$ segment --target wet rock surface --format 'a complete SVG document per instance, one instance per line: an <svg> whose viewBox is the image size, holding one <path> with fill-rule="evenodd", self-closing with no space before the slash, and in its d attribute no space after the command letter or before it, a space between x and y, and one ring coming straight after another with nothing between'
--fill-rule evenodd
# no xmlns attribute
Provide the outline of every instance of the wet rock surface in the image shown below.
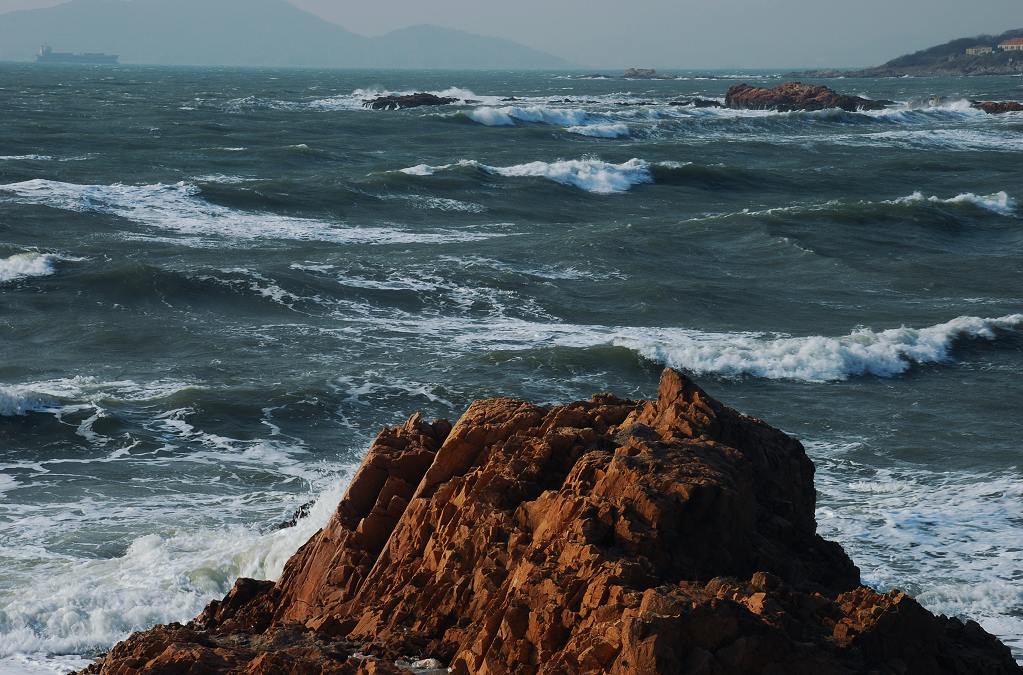
<svg viewBox="0 0 1023 675"><path fill-rule="evenodd" d="M728 90L725 100L725 107L736 109L773 110L781 112L800 111L812 111L836 108L852 112L863 110L880 110L893 103L892 101L866 99L861 97L841 94L823 85L815 85L798 82L789 82L770 89L743 84L733 86Z"/></svg>
<svg viewBox="0 0 1023 675"><path fill-rule="evenodd" d="M1008 649L975 623L934 616L902 592L879 593L860 585L859 571L839 546L816 535L814 469L798 440L718 403L680 373L664 372L657 401L631 401L600 393L589 400L549 409L506 398L475 402L454 427L443 421L428 424L418 415L378 436L330 522L292 557L278 583L240 579L225 600L214 602L188 626L161 626L129 638L88 669L88 673L368 673L431 672L445 665L457 673L921 673L1019 673Z"/></svg>
<svg viewBox="0 0 1023 675"><path fill-rule="evenodd" d="M364 102L362 106L378 110L395 110L429 106L438 106L456 103L459 99L448 97L442 97L428 93L416 93L407 95L394 95L382 96Z"/></svg>

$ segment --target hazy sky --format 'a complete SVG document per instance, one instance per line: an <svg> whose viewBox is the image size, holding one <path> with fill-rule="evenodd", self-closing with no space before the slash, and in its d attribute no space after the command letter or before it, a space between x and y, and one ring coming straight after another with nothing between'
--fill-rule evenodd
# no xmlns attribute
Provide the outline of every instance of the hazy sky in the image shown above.
<svg viewBox="0 0 1023 675"><path fill-rule="evenodd" d="M360 33L374 35L410 25L429 23L512 39L586 66L607 68L631 66L676 67L774 67L875 65L893 57L957 37L1023 28L1023 0L713 0L445 0L291 0L294 4ZM58 4L58 0L0 0L0 12Z"/></svg>

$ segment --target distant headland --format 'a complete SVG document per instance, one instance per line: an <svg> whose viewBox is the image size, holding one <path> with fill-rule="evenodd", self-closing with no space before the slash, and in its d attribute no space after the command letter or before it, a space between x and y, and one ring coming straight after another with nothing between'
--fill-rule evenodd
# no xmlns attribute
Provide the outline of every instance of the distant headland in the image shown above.
<svg viewBox="0 0 1023 675"><path fill-rule="evenodd" d="M957 39L940 45L896 58L882 65L861 70L819 70L800 72L791 75L802 77L912 77L979 75L1014 75L1023 73L1023 28L1008 31L996 36L987 35Z"/></svg>

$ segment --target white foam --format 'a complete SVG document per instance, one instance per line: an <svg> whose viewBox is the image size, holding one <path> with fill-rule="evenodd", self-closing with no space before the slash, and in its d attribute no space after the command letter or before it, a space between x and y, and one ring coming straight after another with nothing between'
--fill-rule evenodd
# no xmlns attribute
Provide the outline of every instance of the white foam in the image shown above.
<svg viewBox="0 0 1023 675"><path fill-rule="evenodd" d="M52 409L56 402L45 394L23 386L0 386L0 417L22 416L32 412Z"/></svg>
<svg viewBox="0 0 1023 675"><path fill-rule="evenodd" d="M488 173L505 177L541 177L563 185L573 186L592 193L605 194L624 192L637 185L654 182L649 163L640 159L632 159L620 164L609 163L598 159L581 159L550 162L539 161L503 167L490 166L471 160L462 160L457 163L437 166L423 164L400 170L404 173L417 176L431 176L438 172L466 166L476 167Z"/></svg>
<svg viewBox="0 0 1023 675"><path fill-rule="evenodd" d="M1003 191L989 195L977 195L973 193L964 193L945 199L935 196L926 197L922 192L917 191L911 195L897 199L888 203L905 204L936 203L956 205L969 204L1002 215L1010 215L1015 212L1017 205L1016 200Z"/></svg>
<svg viewBox="0 0 1023 675"><path fill-rule="evenodd" d="M137 538L123 555L115 558L51 560L33 573L31 586L5 598L6 603L0 613L0 658L23 654L81 654L104 649L137 630L172 621L186 621L195 616L210 600L223 596L238 577L276 580L290 556L328 521L342 495L346 482L334 477L318 497L309 514L294 527L266 533L242 525L225 526L215 529L174 529Z"/></svg>
<svg viewBox="0 0 1023 675"><path fill-rule="evenodd" d="M518 106L506 106L500 108L480 107L466 113L469 118L479 123L489 126L504 126L513 125L517 121L529 123L568 126L585 125L590 118L589 112L579 109L564 109L535 106L522 107Z"/></svg>
<svg viewBox="0 0 1023 675"><path fill-rule="evenodd" d="M16 155L0 156L0 161L52 161L54 157L46 155L29 154L27 155Z"/></svg>
<svg viewBox="0 0 1023 675"><path fill-rule="evenodd" d="M817 514L820 535L839 542L861 568L865 582L883 591L896 587L910 592L931 611L975 620L1018 650L1023 650L1023 617L1018 613L1023 604L1023 587L1017 582L1023 571L1023 540L1018 527L1019 505L1023 500L1023 481L1017 473L977 473L927 470L917 464L879 468L854 461L848 456L859 448L857 443L846 444L806 441L807 449L818 468L815 483L819 495Z"/></svg>
<svg viewBox="0 0 1023 675"><path fill-rule="evenodd" d="M596 194L607 194L627 191L636 185L653 182L649 163L636 158L620 164L614 164L595 159L583 159L552 162L541 161L506 167L484 167L488 172L507 177L542 177L560 184L573 186Z"/></svg>
<svg viewBox="0 0 1023 675"><path fill-rule="evenodd" d="M660 335L619 335L613 340L614 344L631 348L650 360L702 374L709 373L734 377L751 376L772 379L789 379L815 382L843 380L853 376L870 375L890 377L904 373L915 364L941 363L949 360L951 349L957 340L965 338L995 339L997 330L1011 330L1023 325L1023 313L995 318L959 317L947 322L920 329L906 327L877 331L861 328L844 337L770 337L754 334L704 334L688 333Z"/></svg>
<svg viewBox="0 0 1023 675"><path fill-rule="evenodd" d="M54 262L61 259L59 256L34 252L26 252L13 255L9 257L0 259L0 283L3 283L30 277L48 276L54 273Z"/></svg>
<svg viewBox="0 0 1023 675"><path fill-rule="evenodd" d="M605 124L596 124L577 126L571 126L566 128L567 132L590 137L599 138L607 138L611 139L624 137L630 135L630 129L625 123L607 123Z"/></svg>
<svg viewBox="0 0 1023 675"><path fill-rule="evenodd" d="M956 342L965 339L995 340L1000 332L1015 330L1023 326L1023 313L993 318L961 316L946 322L919 329L904 326L880 331L863 327L841 337L814 336L800 337L759 333L714 333L680 328L624 327L535 322L502 317L491 317L477 323L452 320L449 316L435 321L421 320L380 319L389 329L445 341L449 345L471 351L521 350L548 347L569 347L586 348L609 345L627 348L651 361L698 374L816 382L839 381L859 376L893 377L904 373L914 366L950 362Z"/></svg>
<svg viewBox="0 0 1023 675"><path fill-rule="evenodd" d="M246 212L210 203L201 198L199 188L188 183L143 185L83 185L38 179L0 186L0 191L12 194L19 203L37 204L70 211L108 213L145 225L194 237L227 237L241 240L282 239L318 241L346 244L445 243L457 241L476 241L500 235L479 232L446 230L416 231L394 227L359 227L341 226L309 218L284 216L263 212ZM185 240L181 243L203 243Z"/></svg>

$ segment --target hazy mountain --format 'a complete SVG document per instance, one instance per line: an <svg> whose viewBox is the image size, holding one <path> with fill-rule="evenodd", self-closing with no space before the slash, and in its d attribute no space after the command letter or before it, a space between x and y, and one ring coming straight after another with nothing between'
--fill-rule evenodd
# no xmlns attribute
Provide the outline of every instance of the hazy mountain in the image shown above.
<svg viewBox="0 0 1023 675"><path fill-rule="evenodd" d="M199 65L363 67L398 68L564 68L570 65L557 57L509 41L429 26L419 26L372 38L356 34L295 7L283 0L74 0L56 7L0 14L0 60L27 60L45 43L60 51L94 51L120 54L123 63Z"/></svg>

